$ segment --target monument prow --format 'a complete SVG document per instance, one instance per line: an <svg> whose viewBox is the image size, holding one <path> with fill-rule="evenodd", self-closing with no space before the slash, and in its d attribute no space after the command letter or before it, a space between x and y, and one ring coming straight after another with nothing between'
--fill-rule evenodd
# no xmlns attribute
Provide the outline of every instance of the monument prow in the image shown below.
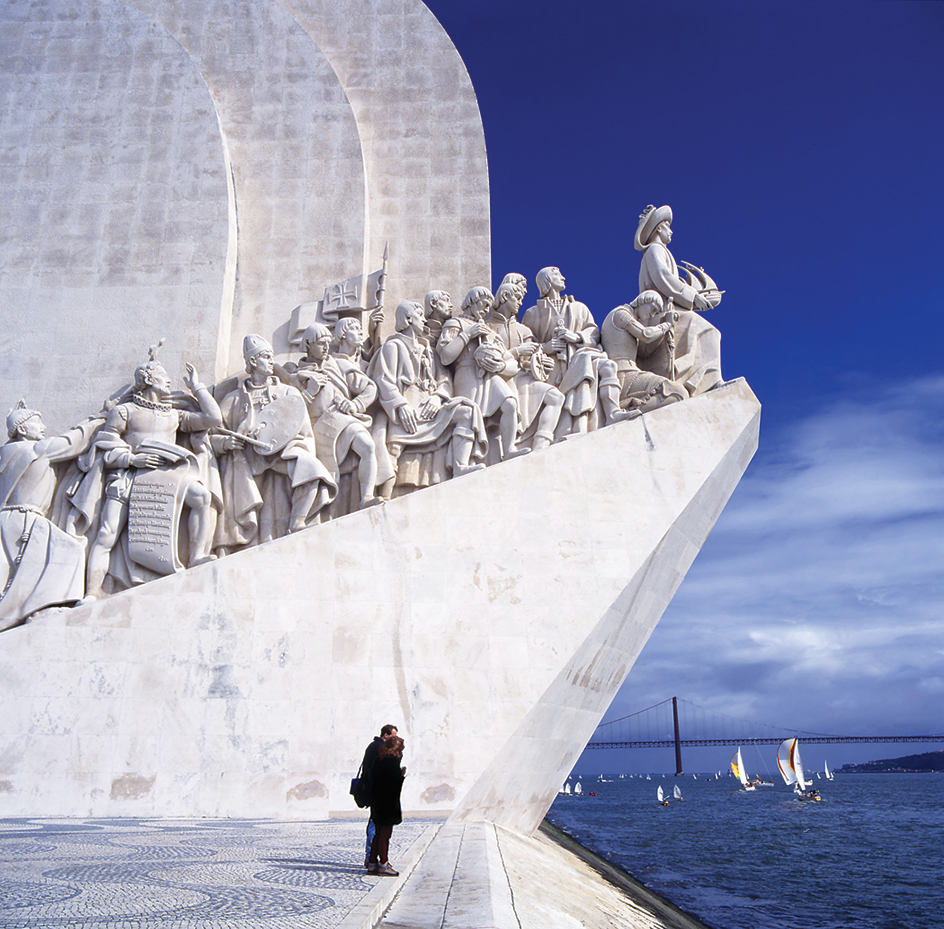
<svg viewBox="0 0 944 929"><path fill-rule="evenodd" d="M6 712L0 770L0 815L217 816L316 818L356 810L347 791L368 735L387 719L397 721L409 749L403 810L491 820L526 833L537 826L640 651L756 450L760 405L743 379L688 400L242 552L4 633L1 663Z"/></svg>

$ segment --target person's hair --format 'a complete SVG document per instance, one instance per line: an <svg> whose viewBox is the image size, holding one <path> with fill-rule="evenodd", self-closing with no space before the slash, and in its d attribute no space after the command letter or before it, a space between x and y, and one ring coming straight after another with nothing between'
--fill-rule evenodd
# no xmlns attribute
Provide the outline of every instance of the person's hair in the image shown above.
<svg viewBox="0 0 944 929"><path fill-rule="evenodd" d="M551 276L554 271L559 270L554 266L550 266L540 270L537 274L536 279L536 283L539 293L542 298L546 296L551 290Z"/></svg>
<svg viewBox="0 0 944 929"><path fill-rule="evenodd" d="M461 311L464 312L471 308L471 306L483 300L487 300L491 304L494 298L491 292L487 287L481 286L477 286L470 289L462 300L461 307Z"/></svg>
<svg viewBox="0 0 944 929"><path fill-rule="evenodd" d="M402 755L405 744L403 739L396 737L385 742L379 749L378 758L383 758Z"/></svg>
<svg viewBox="0 0 944 929"><path fill-rule="evenodd" d="M162 365L159 362L152 360L137 367L134 372L135 384L134 392L140 392L153 384L153 373L157 370L164 370Z"/></svg>
<svg viewBox="0 0 944 929"><path fill-rule="evenodd" d="M398 726L391 724L386 724L381 728L380 733L381 737L387 736L398 730Z"/></svg>
<svg viewBox="0 0 944 929"><path fill-rule="evenodd" d="M520 289L515 283L503 283L499 287L495 296L494 304L496 308L500 307L506 301L509 296L518 296L520 293Z"/></svg>
<svg viewBox="0 0 944 929"><path fill-rule="evenodd" d="M343 342L349 331L355 325L360 326L360 321L353 317L342 317L335 323L334 332L335 341L339 343Z"/></svg>
<svg viewBox="0 0 944 929"><path fill-rule="evenodd" d="M397 333L402 332L409 328L407 317L417 315L419 319L424 319L424 311L422 305L415 301L404 301L397 306L395 313L395 329Z"/></svg>

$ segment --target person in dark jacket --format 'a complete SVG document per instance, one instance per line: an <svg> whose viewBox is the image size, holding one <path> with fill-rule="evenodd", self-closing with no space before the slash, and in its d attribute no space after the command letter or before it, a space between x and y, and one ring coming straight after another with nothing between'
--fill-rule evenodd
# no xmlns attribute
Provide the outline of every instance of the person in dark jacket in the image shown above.
<svg viewBox="0 0 944 929"><path fill-rule="evenodd" d="M385 876L397 876L398 872L388 864L388 848L393 826L402 823L400 796L406 770L401 764L404 742L398 737L392 737L380 747L378 757L371 768L371 817L376 829L369 857L368 872Z"/></svg>
<svg viewBox="0 0 944 929"><path fill-rule="evenodd" d="M398 735L398 728L392 724L382 726L379 736L375 736L365 751L361 767L361 779L368 796L370 792L370 770L377 758L381 747L386 741ZM371 848L375 832L375 824L371 817L367 822L365 856L364 867L369 870Z"/></svg>

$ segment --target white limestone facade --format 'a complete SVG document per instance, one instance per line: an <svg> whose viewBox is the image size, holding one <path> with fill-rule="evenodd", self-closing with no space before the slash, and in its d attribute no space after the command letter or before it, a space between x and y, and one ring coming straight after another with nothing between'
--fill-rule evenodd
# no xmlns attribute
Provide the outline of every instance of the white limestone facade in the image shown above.
<svg viewBox="0 0 944 929"><path fill-rule="evenodd" d="M0 664L4 709L0 755L0 814L316 817L357 811L347 790L367 741L388 721L398 725L407 745L403 809L493 821L526 832L536 827L622 682L755 451L760 405L741 381L692 399L229 557L3 633Z"/></svg>

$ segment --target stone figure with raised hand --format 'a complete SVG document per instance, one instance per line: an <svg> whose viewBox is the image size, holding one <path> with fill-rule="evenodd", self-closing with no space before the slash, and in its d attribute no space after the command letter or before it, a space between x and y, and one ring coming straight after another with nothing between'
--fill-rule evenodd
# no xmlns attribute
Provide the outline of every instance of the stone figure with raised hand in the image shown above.
<svg viewBox="0 0 944 929"><path fill-rule="evenodd" d="M453 396L450 379L426 340L424 308L417 302L405 301L396 308L396 334L385 341L371 363L370 373L377 384L382 412L375 416L374 435L380 455L386 454L396 475L396 488L412 489L433 484L480 469L487 449L487 439L481 412L474 402L462 396ZM394 489L392 480L384 490L384 496L391 496Z"/></svg>
<svg viewBox="0 0 944 929"><path fill-rule="evenodd" d="M61 435L46 438L41 413L26 407L22 399L6 418L8 441L0 449L0 543L4 557L0 561L2 591L0 595L0 630L10 628L37 611L55 605L73 604L82 599L85 593L86 541L66 533L49 520L57 479L53 465L76 458L89 448L94 433L105 420L105 411L88 419Z"/></svg>
<svg viewBox="0 0 944 929"><path fill-rule="evenodd" d="M634 240L635 250L643 252L639 276L639 292L653 290L659 293L665 302L671 301L678 315L674 328L675 340L674 371L660 373L683 384L690 396L703 393L722 383L720 348L721 333L699 314L719 305L721 293L700 269L688 266L692 270L683 277L668 246L671 241L673 215L670 206L655 207L649 204L640 216Z"/></svg>
<svg viewBox="0 0 944 929"><path fill-rule="evenodd" d="M339 485L342 467L350 452L357 460L358 506L362 508L381 502L376 495L378 480L378 455L370 432L371 418L366 411L377 398L377 387L369 377L354 364L344 365L329 353L333 335L326 325L316 323L306 329L301 340L301 347L305 354L299 361L285 366L282 370L287 373L291 384L298 388L305 400L315 438L316 451ZM392 473L383 475L385 479L392 477Z"/></svg>
<svg viewBox="0 0 944 929"><path fill-rule="evenodd" d="M546 380L554 367L554 362L543 351L530 329L518 321L518 314L526 289L517 280L502 284L498 289L492 308L485 319L497 340L515 359L517 369L510 380L517 394L520 425L519 445L529 445L532 450L538 450L552 444L564 403L564 395Z"/></svg>
<svg viewBox="0 0 944 929"><path fill-rule="evenodd" d="M214 559L210 552L218 494L211 490L215 477L207 448L199 447L197 453L176 443L178 432L200 434L223 423L220 408L192 365L188 365L184 381L198 409L178 408L194 404L173 400L169 375L156 358L157 348L150 349L150 360L136 369L131 397L113 407L93 442L96 455L88 474L71 497L72 505L87 515L94 526L94 511L100 506L97 531L88 554L86 598L93 599L102 596L105 577L110 575L119 585L129 586L180 570L184 566L177 560L179 519L184 508L189 511L189 567Z"/></svg>
<svg viewBox="0 0 944 929"><path fill-rule="evenodd" d="M689 397L683 386L654 371L654 366L671 371L674 352L674 325L679 314L672 309L665 310L663 298L655 291L644 291L629 304L617 307L608 314L601 327L602 344L607 354L616 364L621 386L620 407L631 412L643 413ZM643 370L638 363L639 357L645 357L649 362L647 370Z"/></svg>
<svg viewBox="0 0 944 929"><path fill-rule="evenodd" d="M276 376L271 343L256 334L245 336L242 347L248 376L221 401L224 429L218 429L211 442L219 458L225 505L218 523L214 546L221 553L274 539L316 523L322 509L334 499L338 488L332 474L319 459L304 397L294 386L280 382Z"/></svg>
<svg viewBox="0 0 944 929"><path fill-rule="evenodd" d="M493 296L487 287L478 286L469 290L461 304L462 315L447 320L442 329L437 348L442 363L452 369L454 393L472 400L479 408L486 421L493 416L498 417L501 446L500 458L504 460L530 451L516 448L519 425L517 393L509 381L518 369L516 360L498 341L485 319L492 306Z"/></svg>
<svg viewBox="0 0 944 929"><path fill-rule="evenodd" d="M615 364L608 359L600 346L600 334L587 306L564 293L565 279L558 267L549 266L539 271L536 278L540 299L523 314L521 322L532 331L543 350L554 362L547 379L565 395L564 410L559 422L557 436L591 431L601 426L625 418L619 407L619 386Z"/></svg>

